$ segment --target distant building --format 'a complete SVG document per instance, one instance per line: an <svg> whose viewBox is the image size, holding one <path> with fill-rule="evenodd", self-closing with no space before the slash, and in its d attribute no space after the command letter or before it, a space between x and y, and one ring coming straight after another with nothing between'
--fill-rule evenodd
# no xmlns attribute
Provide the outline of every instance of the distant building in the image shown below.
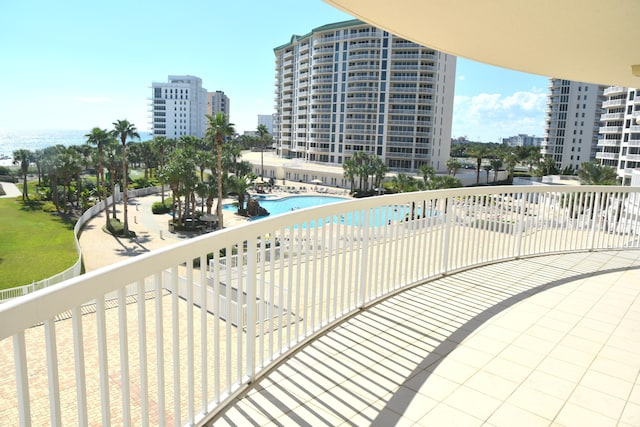
<svg viewBox="0 0 640 427"><path fill-rule="evenodd" d="M164 136L168 138L178 138L185 135L192 135L198 137L204 137L205 130L206 90L202 86L202 79L192 76L168 76L168 83L152 82L151 113L152 117L151 130L153 136Z"/></svg>
<svg viewBox="0 0 640 427"><path fill-rule="evenodd" d="M625 185L629 185L638 180L637 176L640 165L640 125L637 121L640 116L640 89L612 86L604 90L605 100L602 105L604 110L601 116L601 125L599 129L598 150L596 157L601 164L616 168Z"/></svg>
<svg viewBox="0 0 640 427"><path fill-rule="evenodd" d="M207 115L215 116L217 113L221 113L230 118L230 101L223 91L217 91L213 92L207 92Z"/></svg>
<svg viewBox="0 0 640 427"><path fill-rule="evenodd" d="M547 111L545 123L545 136L541 148L541 154L545 156L552 156L559 170L569 167L575 170L579 169L580 164L594 160L597 149L599 123L602 106L604 86L559 79L550 79Z"/></svg>
<svg viewBox="0 0 640 427"><path fill-rule="evenodd" d="M379 156L391 170L413 172L423 165L429 165L440 171L445 171L450 152L451 129L456 66L456 57L409 41L357 20L351 20L322 26L303 36L292 35L291 41L274 49L276 60L276 117L273 134L278 154L282 157L326 164L340 165L356 153L365 153Z"/></svg>
<svg viewBox="0 0 640 427"><path fill-rule="evenodd" d="M258 125L265 125L270 135L273 135L274 123L274 117L273 113L268 115L258 115Z"/></svg>
<svg viewBox="0 0 640 427"><path fill-rule="evenodd" d="M540 146L545 138L539 137L531 136L524 134L519 134L519 135L506 138L501 138L500 142L505 145L512 146L520 146L524 147L533 146Z"/></svg>

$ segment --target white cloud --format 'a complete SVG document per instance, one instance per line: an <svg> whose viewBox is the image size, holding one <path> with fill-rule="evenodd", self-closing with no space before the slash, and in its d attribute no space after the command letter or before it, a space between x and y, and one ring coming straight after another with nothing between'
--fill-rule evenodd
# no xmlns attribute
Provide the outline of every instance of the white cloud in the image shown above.
<svg viewBox="0 0 640 427"><path fill-rule="evenodd" d="M470 139L488 142L496 142L502 137L506 137L523 133L542 137L544 126L544 111L546 107L547 95L536 91L528 92L518 92L508 95L496 93L492 94L484 93L473 96L456 96L454 102L454 114L452 136L466 136Z"/></svg>

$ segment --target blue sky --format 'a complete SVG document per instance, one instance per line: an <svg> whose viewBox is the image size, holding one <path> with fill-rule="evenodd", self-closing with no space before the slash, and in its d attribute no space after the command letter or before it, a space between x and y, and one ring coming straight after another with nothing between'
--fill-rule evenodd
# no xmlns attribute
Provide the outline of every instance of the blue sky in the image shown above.
<svg viewBox="0 0 640 427"><path fill-rule="evenodd" d="M112 0L108 2L91 2L84 0L6 0L0 9L0 41L2 60L0 68L0 130L33 129L89 129L95 126L108 128L115 120L127 118L141 130L148 130L148 100L152 81L166 81L168 74L186 74L198 76L209 91L223 90L231 99L231 120L239 131L256 130L258 114L273 113L275 67L273 48L289 41L292 34L306 34L314 27L352 18L319 0L301 1L288 0L260 1L239 0L227 2L205 0L159 1ZM452 137L465 136L473 140L490 141L520 133L542 136L547 85L547 78L495 68L459 58Z"/></svg>

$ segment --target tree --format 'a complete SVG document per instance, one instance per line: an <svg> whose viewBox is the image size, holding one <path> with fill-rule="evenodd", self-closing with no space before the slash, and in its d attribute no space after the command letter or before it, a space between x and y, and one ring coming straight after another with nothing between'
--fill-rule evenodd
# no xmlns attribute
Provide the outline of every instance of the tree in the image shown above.
<svg viewBox="0 0 640 427"><path fill-rule="evenodd" d="M164 169L166 159L169 149L175 145L175 142L172 140L162 136L155 136L152 140L152 146L158 157L160 172ZM161 180L161 201L164 206L164 188L165 182Z"/></svg>
<svg viewBox="0 0 640 427"><path fill-rule="evenodd" d="M477 177L476 184L479 185L480 183L480 171L482 166L482 162L483 158L487 156L489 152L488 146L480 143L473 146L466 149L466 153L470 156L476 158L476 169Z"/></svg>
<svg viewBox="0 0 640 427"><path fill-rule="evenodd" d="M581 164L581 165L577 172L577 175L583 185L614 185L618 184L618 178L616 170L614 168L602 165L595 162L586 162Z"/></svg>
<svg viewBox="0 0 640 427"><path fill-rule="evenodd" d="M98 151L98 167L96 173L96 182L99 199L102 200L102 189L105 183L103 161L104 163L104 147L108 142L111 137L110 136L108 131L104 129L100 129L99 127L94 127L90 133L85 135L88 144L95 145Z"/></svg>
<svg viewBox="0 0 640 427"><path fill-rule="evenodd" d="M380 193L381 185L382 185L382 181L385 177L388 169L383 160L379 157L375 156L372 166L373 172L372 170L372 175L374 183L374 188L378 189L378 193Z"/></svg>
<svg viewBox="0 0 640 427"><path fill-rule="evenodd" d="M552 155L545 156L543 161L539 163L535 173L538 176L543 176L556 174L558 171L556 167L556 163Z"/></svg>
<svg viewBox="0 0 640 427"><path fill-rule="evenodd" d="M429 184L431 180L432 181L435 176L435 170L432 166L424 164L419 167L419 173L422 175L425 187L425 188L429 188Z"/></svg>
<svg viewBox="0 0 640 427"><path fill-rule="evenodd" d="M502 160L499 158L495 158L490 161L490 164L494 172L494 182L496 182L498 178L498 173L503 164Z"/></svg>
<svg viewBox="0 0 640 427"><path fill-rule="evenodd" d="M259 139L259 144L261 156L261 174L260 178L264 180L264 172L263 157L264 149L269 140L270 136L266 126L267 125L261 124L257 126L257 130Z"/></svg>
<svg viewBox="0 0 640 427"><path fill-rule="evenodd" d="M457 159L451 158L447 160L446 165L448 169L449 173L455 177L457 170L459 170L462 166L462 165Z"/></svg>
<svg viewBox="0 0 640 427"><path fill-rule="evenodd" d="M27 177L28 173L29 166L33 157L32 153L26 149L21 149L13 151L13 164L20 164L20 167L23 178L23 182L22 195L23 201L29 200L28 193Z"/></svg>
<svg viewBox="0 0 640 427"><path fill-rule="evenodd" d="M400 193L405 192L414 191L416 184L416 180L412 177L404 173L399 173L391 179L391 183L392 187L395 191Z"/></svg>
<svg viewBox="0 0 640 427"><path fill-rule="evenodd" d="M489 182L489 174L492 169L493 169L491 165L484 165L483 168L485 171L487 176L486 179L487 185Z"/></svg>
<svg viewBox="0 0 640 427"><path fill-rule="evenodd" d="M251 186L252 180L251 176L247 175L240 176L234 175L230 177L231 188L237 193L238 197L238 213L243 216L245 213L244 203L248 188Z"/></svg>
<svg viewBox="0 0 640 427"><path fill-rule="evenodd" d="M429 188L431 190L453 188L457 188L462 187L462 183L461 183L460 179L454 177L450 175L440 175L434 177L430 183Z"/></svg>
<svg viewBox="0 0 640 427"><path fill-rule="evenodd" d="M67 212L67 208L73 201L72 189L71 189L73 180L78 178L82 169L81 167L80 156L77 150L73 147L67 147L60 145L57 146L58 154L56 161L56 167L58 171L58 177L62 180L65 205L65 212Z"/></svg>
<svg viewBox="0 0 640 427"><path fill-rule="evenodd" d="M223 228L223 220L222 199L223 195L222 180L223 171L222 170L222 149L223 143L227 137L232 136L235 132L233 124L228 122L227 116L221 113L217 113L215 116L207 115L206 116L208 123L206 133L206 137L212 141L215 141L214 146L217 146L217 166L218 190L218 203L217 208L218 226L219 230Z"/></svg>
<svg viewBox="0 0 640 427"><path fill-rule="evenodd" d="M123 227L123 236L129 236L128 221L128 216L127 205L128 201L127 192L127 176L128 172L127 170L126 147L127 139L132 139L134 138L139 139L140 137L135 126L127 120L126 119L113 122L114 128L111 133L111 135L119 139L122 145L122 162L123 184L123 214L124 218Z"/></svg>
<svg viewBox="0 0 640 427"><path fill-rule="evenodd" d="M349 180L350 184L350 191L353 193L355 190L355 179L357 172L357 166L355 161L352 157L347 159L343 163L343 176Z"/></svg>

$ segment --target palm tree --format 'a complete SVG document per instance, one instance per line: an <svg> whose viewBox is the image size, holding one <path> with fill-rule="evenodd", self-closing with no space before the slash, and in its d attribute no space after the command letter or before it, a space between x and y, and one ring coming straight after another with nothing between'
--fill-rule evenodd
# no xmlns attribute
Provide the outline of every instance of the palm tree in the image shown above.
<svg viewBox="0 0 640 427"><path fill-rule="evenodd" d="M577 173L582 185L614 185L618 184L618 178L616 170L614 168L602 165L595 162L586 162L581 164L581 165Z"/></svg>
<svg viewBox="0 0 640 427"><path fill-rule="evenodd" d="M12 155L14 160L13 159L13 164L20 164L20 166L23 178L23 182L22 195L23 201L29 200L28 195L28 188L27 181L28 169L32 159L33 155L30 150L24 149L20 149L14 151Z"/></svg>
<svg viewBox="0 0 640 427"><path fill-rule="evenodd" d="M161 136L155 136L152 141L152 145L158 157L160 172L164 169L165 162L168 149L175 145L174 141L165 137ZM161 201L164 206L164 189L165 181L161 179Z"/></svg>
<svg viewBox="0 0 640 427"><path fill-rule="evenodd" d="M419 167L419 173L422 175L425 187L425 188L429 188L429 184L431 180L432 181L435 176L435 170L432 166L424 164Z"/></svg>
<svg viewBox="0 0 640 427"><path fill-rule="evenodd" d="M447 160L446 165L448 169L449 173L450 173L455 177L457 170L461 168L462 165L457 159L451 158Z"/></svg>
<svg viewBox="0 0 640 427"><path fill-rule="evenodd" d="M106 168L108 169L109 173L110 192L112 197L112 215L113 219L116 219L115 189L117 166L117 151L118 143L116 139L111 136L106 142L103 147L106 161L108 160ZM105 217L107 230L111 230L109 216L109 205L107 189L105 187Z"/></svg>
<svg viewBox="0 0 640 427"><path fill-rule="evenodd" d="M104 147L108 142L110 136L107 130L101 129L98 127L94 127L90 133L85 135L88 143L96 146L98 150L98 157L99 165L96 174L97 187L99 198L102 201L102 188L105 184L103 163L104 157Z"/></svg>
<svg viewBox="0 0 640 427"><path fill-rule="evenodd" d="M264 149L270 135L267 128L265 124L260 124L257 128L258 135L259 139L259 144L261 156L261 179L264 180L264 172L263 157Z"/></svg>
<svg viewBox="0 0 640 427"><path fill-rule="evenodd" d="M251 185L252 179L249 175L241 175L243 176L232 175L230 180L230 184L233 189L238 195L238 214L243 215L245 214L244 202L247 191Z"/></svg>
<svg viewBox="0 0 640 427"><path fill-rule="evenodd" d="M349 180L350 184L350 191L353 193L355 190L355 178L357 170L357 166L353 157L346 159L343 163L343 176Z"/></svg>
<svg viewBox="0 0 640 427"><path fill-rule="evenodd" d="M503 164L502 160L499 158L495 158L490 161L490 164L494 172L494 182L496 182L498 177L498 173Z"/></svg>
<svg viewBox="0 0 640 427"><path fill-rule="evenodd" d="M372 175L374 184L374 188L378 188L378 195L381 190L382 181L385 177L388 169L383 160L379 157L375 156L372 162Z"/></svg>
<svg viewBox="0 0 640 427"><path fill-rule="evenodd" d="M449 175L440 175L434 177L429 186L429 190L442 189L453 188L457 188L462 187L462 183L461 183L460 179L454 177Z"/></svg>
<svg viewBox="0 0 640 427"><path fill-rule="evenodd" d="M476 184L479 185L480 183L480 171L482 166L482 162L483 158L487 155L489 151L487 146L481 143L480 143L466 149L466 153L471 157L476 158L476 165L477 177Z"/></svg>
<svg viewBox="0 0 640 427"><path fill-rule="evenodd" d="M235 132L234 125L228 122L227 116L221 113L217 113L215 116L207 115L208 125L206 133L207 138L215 142L215 146L217 146L217 161L218 195L217 215L218 219L218 228L223 229L223 222L222 199L223 194L222 189L222 145L227 136L232 136Z"/></svg>
<svg viewBox="0 0 640 427"><path fill-rule="evenodd" d="M123 236L129 236L127 204L128 203L127 190L127 176L128 172L127 170L126 147L127 139L140 138L140 137L135 126L126 119L113 122L114 128L111 132L112 136L119 138L122 145L122 162L123 184L123 213L124 217L123 228Z"/></svg>

